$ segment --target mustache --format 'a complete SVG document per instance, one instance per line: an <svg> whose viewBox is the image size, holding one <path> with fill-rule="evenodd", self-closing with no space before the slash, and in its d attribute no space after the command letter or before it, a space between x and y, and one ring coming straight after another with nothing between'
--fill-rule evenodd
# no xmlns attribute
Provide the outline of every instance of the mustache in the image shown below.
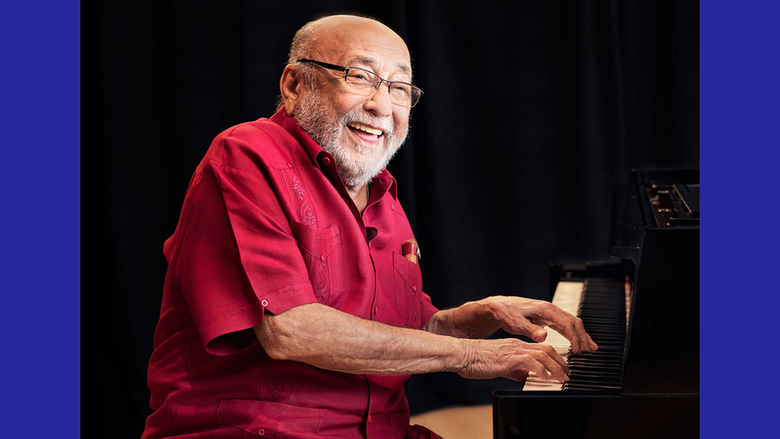
<svg viewBox="0 0 780 439"><path fill-rule="evenodd" d="M384 132L384 136L391 137L395 131L395 124L390 116L382 117L377 117L367 113L359 108L353 108L343 117L342 122L345 127L351 123L356 122L371 126L381 130Z"/></svg>

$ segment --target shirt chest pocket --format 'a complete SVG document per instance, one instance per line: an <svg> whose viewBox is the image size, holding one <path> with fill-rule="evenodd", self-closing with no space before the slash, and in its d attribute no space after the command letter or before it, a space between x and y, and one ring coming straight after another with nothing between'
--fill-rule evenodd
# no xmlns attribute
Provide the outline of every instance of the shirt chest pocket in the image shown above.
<svg viewBox="0 0 780 439"><path fill-rule="evenodd" d="M411 262L399 253L393 253L394 276L397 311L405 321L407 326L411 328L419 329L421 325L421 308L422 278L420 269L418 264Z"/></svg>
<svg viewBox="0 0 780 439"><path fill-rule="evenodd" d="M294 221L291 226L293 234L297 241L307 269L309 278L315 295L319 303L328 304L337 295L343 291L343 269L341 236L337 225L322 229L316 228Z"/></svg>

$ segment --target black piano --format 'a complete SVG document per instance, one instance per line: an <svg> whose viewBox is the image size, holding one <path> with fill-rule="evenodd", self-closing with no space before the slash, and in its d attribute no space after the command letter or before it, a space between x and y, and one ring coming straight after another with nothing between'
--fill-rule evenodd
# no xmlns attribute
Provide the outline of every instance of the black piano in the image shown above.
<svg viewBox="0 0 780 439"><path fill-rule="evenodd" d="M699 170L633 170L630 184L615 188L609 249L613 260L574 265L552 265L550 269L554 303L573 303L577 314L599 347L597 352L579 354L565 353L570 370L569 380L562 385L529 376L522 390L497 390L493 392L494 438L697 438L699 434Z"/></svg>

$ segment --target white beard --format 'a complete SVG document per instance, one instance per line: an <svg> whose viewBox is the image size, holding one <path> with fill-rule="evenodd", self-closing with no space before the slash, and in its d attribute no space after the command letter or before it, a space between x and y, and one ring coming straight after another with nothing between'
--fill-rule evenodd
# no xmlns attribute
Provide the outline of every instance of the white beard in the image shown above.
<svg viewBox="0 0 780 439"><path fill-rule="evenodd" d="M384 169L402 145L408 135L408 124L404 131L396 133L391 117L379 118L368 114L359 107L352 108L340 121L333 113L332 108L324 104L318 91L310 91L303 96L296 107L294 117L301 128L326 151L333 155L336 161L338 171L346 188L356 188L367 184ZM363 147L354 141L344 146L340 140L348 129L347 124L357 121L383 129L383 150L374 150Z"/></svg>

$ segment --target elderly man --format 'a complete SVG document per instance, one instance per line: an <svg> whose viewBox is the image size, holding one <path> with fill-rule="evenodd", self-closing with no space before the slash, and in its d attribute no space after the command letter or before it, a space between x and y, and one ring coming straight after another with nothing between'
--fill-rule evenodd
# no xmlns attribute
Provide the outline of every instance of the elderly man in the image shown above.
<svg viewBox="0 0 780 439"><path fill-rule="evenodd" d="M409 426L409 412L403 385L409 374L450 371L467 378L504 377L521 381L530 372L565 381L568 367L549 345L513 339L485 340L499 328L544 342L547 325L570 339L575 352L597 349L577 318L546 302L514 297L491 297L447 310L437 310L423 291L414 236L397 196L396 181L384 168L406 138L410 111L423 93L413 85L409 50L399 36L378 21L354 16L329 16L308 24L296 33L280 83L280 108L274 116L230 128L216 138L191 179L177 228L163 247L169 265L149 373L152 414L148 419L143 438L239 438L265 436L292 438L388 438L437 437L422 426Z"/></svg>

